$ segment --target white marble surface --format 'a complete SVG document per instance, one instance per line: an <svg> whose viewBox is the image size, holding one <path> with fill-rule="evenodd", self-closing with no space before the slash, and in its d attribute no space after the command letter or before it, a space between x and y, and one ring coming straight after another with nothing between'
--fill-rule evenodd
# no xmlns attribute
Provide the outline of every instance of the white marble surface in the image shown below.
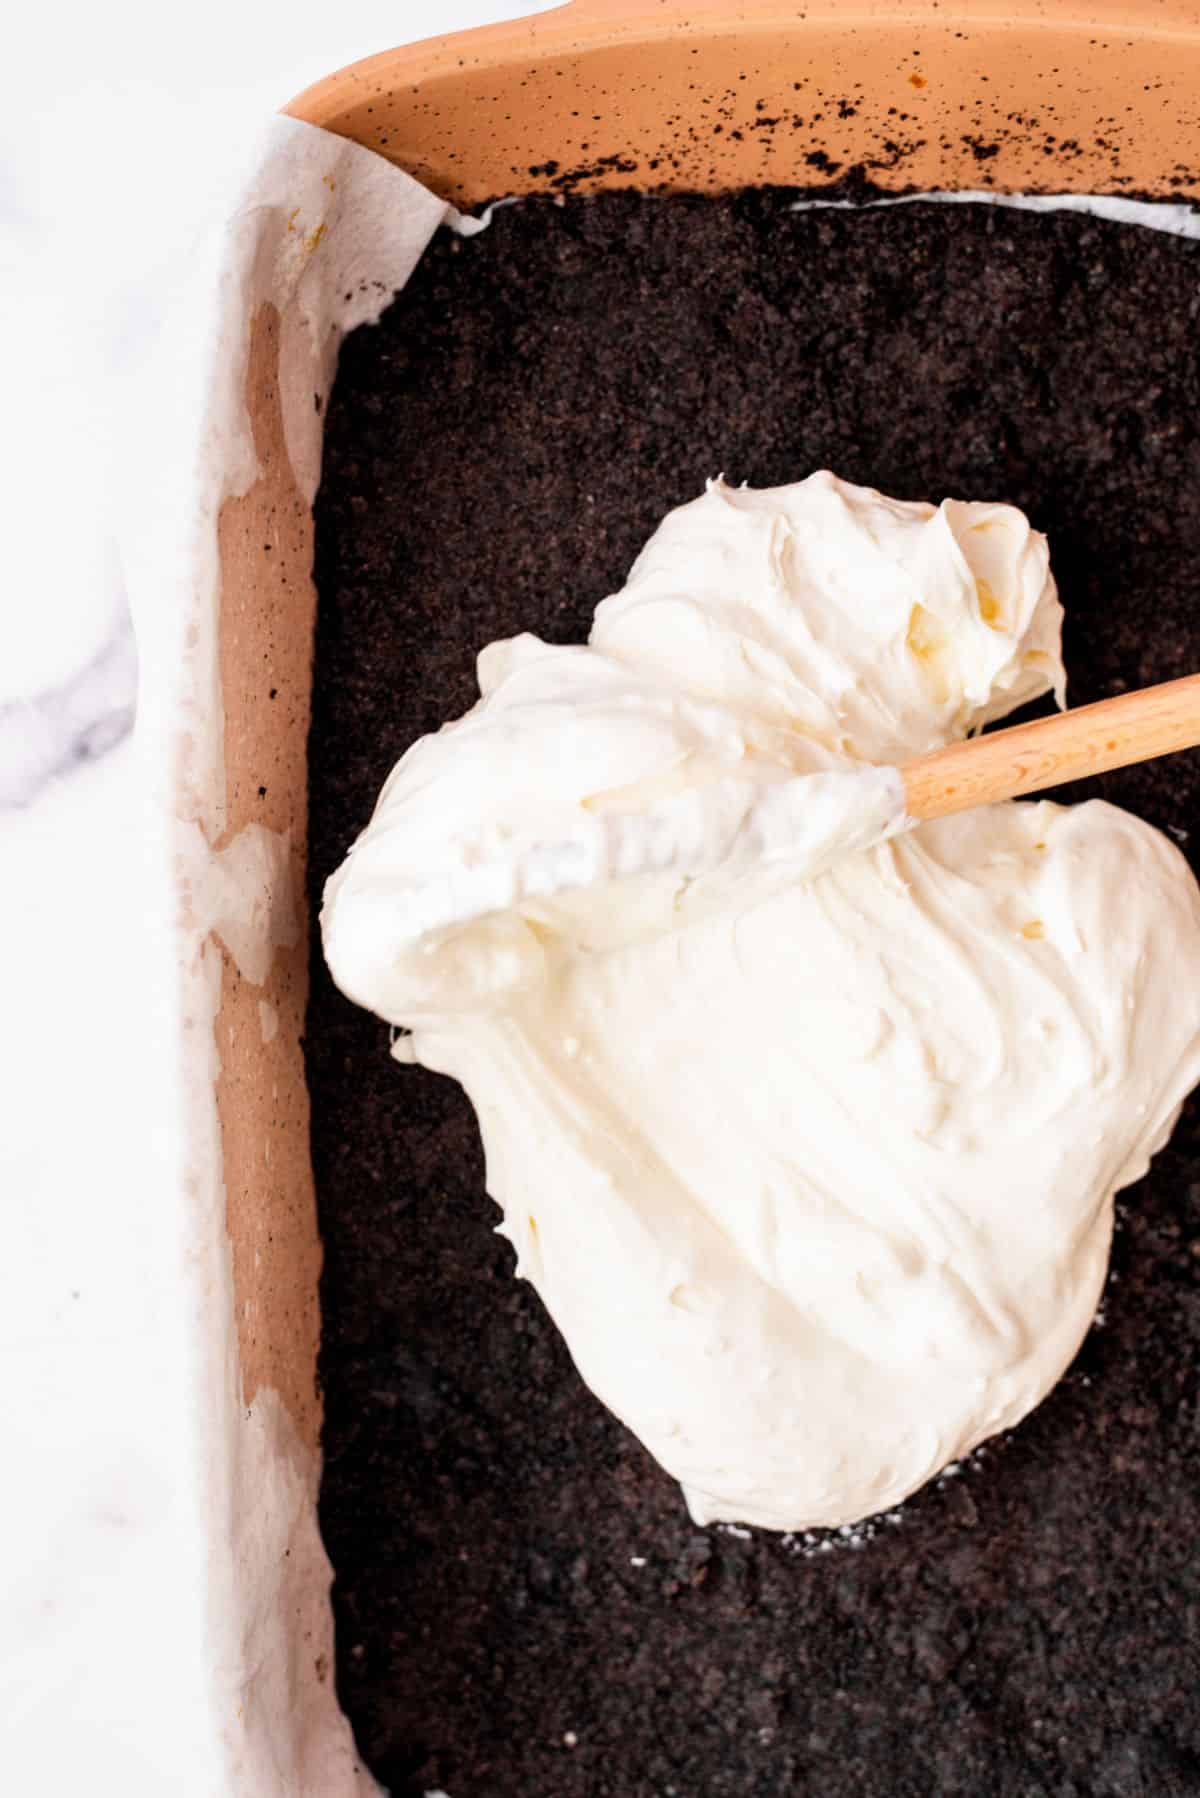
<svg viewBox="0 0 1200 1798"><path fill-rule="evenodd" d="M164 1288L163 1188L176 1130L160 1068L174 1021L163 882L149 816L155 745L134 732L138 664L122 580L129 551L113 521L139 519L122 496L139 369L174 298L195 277L191 246L232 192L265 116L311 79L393 42L512 15L506 0L351 0L332 10L309 0L216 1L193 14L123 3L63 19L48 8L23 16L21 52L36 78L12 86L0 128L0 280L7 326L0 349L6 423L3 479L8 603L0 608L0 994L0 1064L5 1102L0 1154L0 1370L6 1421L0 1564L0 1788L30 1798L79 1792L218 1796L206 1747L204 1644L177 1627L201 1570L180 1555L173 1521L189 1498L163 1484L161 1442L177 1426L173 1398L188 1331Z"/></svg>

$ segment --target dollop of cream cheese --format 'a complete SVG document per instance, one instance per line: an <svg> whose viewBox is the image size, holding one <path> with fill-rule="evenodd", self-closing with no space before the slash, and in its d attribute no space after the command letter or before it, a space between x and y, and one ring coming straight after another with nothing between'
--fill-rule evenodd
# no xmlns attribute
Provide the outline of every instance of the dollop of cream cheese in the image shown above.
<svg viewBox="0 0 1200 1798"><path fill-rule="evenodd" d="M328 964L345 993L408 1032L393 1052L459 1079L475 1104L502 1224L590 1386L682 1484L694 1517L787 1529L849 1523L889 1506L1038 1403L1069 1363L1092 1318L1106 1270L1115 1191L1141 1177L1200 1073L1200 1017L1178 994L1200 973L1200 891L1179 851L1151 826L1107 804L1008 803L888 836L904 819L898 767L1049 691L1064 703L1060 609L1044 540L1012 506L898 502L825 473L770 491L716 483L662 522L618 594L599 605L587 646L554 646L525 635L482 651L476 708L411 748L388 778L371 822L327 887L322 918Z"/></svg>

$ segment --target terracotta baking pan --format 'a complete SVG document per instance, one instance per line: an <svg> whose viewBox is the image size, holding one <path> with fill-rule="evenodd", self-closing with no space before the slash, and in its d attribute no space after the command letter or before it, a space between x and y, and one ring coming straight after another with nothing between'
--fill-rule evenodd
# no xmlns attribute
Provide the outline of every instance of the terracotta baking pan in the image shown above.
<svg viewBox="0 0 1200 1798"><path fill-rule="evenodd" d="M758 0L581 0L533 19L388 51L330 76L293 101L286 111L378 152L460 207L527 190L620 188L708 190L760 183L811 185L859 170L881 187L1071 191L1189 197L1200 194L1200 8L1166 0ZM320 1427L315 1384L318 1253L301 1048L308 954L304 936L275 962L264 987L229 974L217 1023L223 1061L217 1089L245 1405L263 1388L278 1392L308 1456L315 1457ZM246 383L260 470L256 485L222 510L220 644L228 837L255 823L291 835L296 891L303 890L308 703L313 615L311 514L289 467L279 412L277 319L257 317ZM264 1001L279 1021L268 1042L259 1026ZM267 1162L260 1148L268 1118L277 1148ZM279 546L264 569L264 537Z"/></svg>
<svg viewBox="0 0 1200 1798"><path fill-rule="evenodd" d="M1196 190L1200 9L1175 0L751 0L575 0L574 4L531 19L390 51L330 76L291 103L290 112L378 151L458 205L555 184L705 190L760 183L806 183L859 165L886 187L1036 187L1085 192Z"/></svg>

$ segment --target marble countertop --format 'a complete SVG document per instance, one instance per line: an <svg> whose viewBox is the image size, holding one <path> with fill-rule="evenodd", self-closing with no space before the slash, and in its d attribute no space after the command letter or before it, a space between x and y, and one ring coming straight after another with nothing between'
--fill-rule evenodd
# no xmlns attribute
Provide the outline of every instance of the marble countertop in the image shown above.
<svg viewBox="0 0 1200 1798"><path fill-rule="evenodd" d="M163 318L189 279L191 244L234 191L264 117L320 74L391 43L513 16L507 0L352 0L332 12L310 0L245 7L226 0L181 17L123 0L62 27L52 12L22 21L26 60L53 73L38 93L17 84L0 126L0 225L9 329L0 351L9 420L5 471L9 604L0 609L0 862L6 928L0 936L1 1047L6 1105L0 1145L0 1365L6 1425L0 1612L0 1785L27 1798L72 1792L213 1793L183 1775L187 1743L204 1727L173 1620L189 1569L178 1565L164 1521L174 1496L159 1489L146 1446L170 1426L178 1328L158 1279L157 1201L172 1118L159 1102L156 1072L171 1011L163 987L164 883L148 869L152 745L136 732L138 657L124 592L121 517L138 518L121 481L132 462L131 393Z"/></svg>

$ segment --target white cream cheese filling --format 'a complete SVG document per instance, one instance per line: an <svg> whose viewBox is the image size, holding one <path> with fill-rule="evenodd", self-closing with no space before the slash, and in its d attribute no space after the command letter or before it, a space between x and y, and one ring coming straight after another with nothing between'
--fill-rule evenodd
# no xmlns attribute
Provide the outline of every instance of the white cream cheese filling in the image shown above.
<svg viewBox="0 0 1200 1798"><path fill-rule="evenodd" d="M351 997L411 1032L397 1052L460 1079L476 1106L504 1228L592 1388L683 1484L693 1515L788 1529L850 1522L897 1502L949 1462L1028 1412L1060 1376L1090 1322L1107 1263L1114 1191L1141 1175L1200 1071L1196 1007L1180 1001L1180 969L1200 970L1200 894L1184 859L1159 832L1109 805L1004 804L882 839L904 816L899 766L1051 690L1063 701L1059 606L1045 542L1011 506L900 503L822 473L779 490L751 491L718 483L663 521L618 594L599 606L587 646L557 647L525 635L482 652L478 706L407 752L388 779L373 819L326 890L323 940L334 977Z"/></svg>

